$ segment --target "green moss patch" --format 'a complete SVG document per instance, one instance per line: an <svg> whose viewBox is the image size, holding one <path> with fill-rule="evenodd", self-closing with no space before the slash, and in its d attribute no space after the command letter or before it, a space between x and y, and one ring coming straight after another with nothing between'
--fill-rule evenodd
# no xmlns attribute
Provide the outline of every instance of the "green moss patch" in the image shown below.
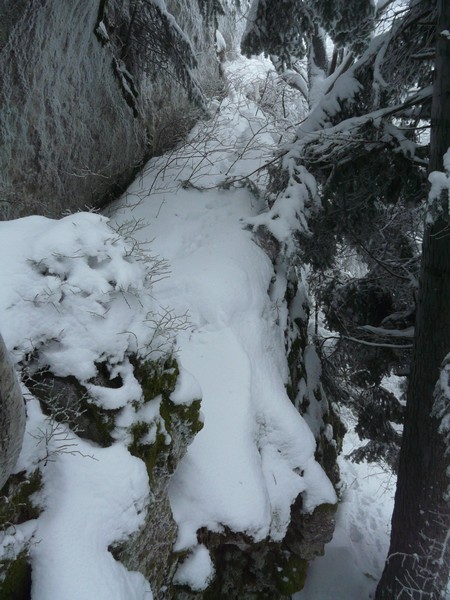
<svg viewBox="0 0 450 600"><path fill-rule="evenodd" d="M130 432L132 436L132 441L129 447L130 452L145 461L151 483L158 476L167 476L173 473L186 448L203 425L200 419L200 400L195 400L188 404L175 404L169 398L175 389L179 373L178 365L175 358L169 357L162 360L138 362L133 360L134 373L142 388L145 402L149 402L160 396L160 421L156 423L156 440L150 444L143 443L143 439L150 430L150 424L143 422L138 422L132 425Z"/></svg>
<svg viewBox="0 0 450 600"><path fill-rule="evenodd" d="M22 473L10 476L2 491L0 499L0 528L8 527L10 525L16 525L38 517L42 510L34 503L31 496L42 488L42 479L40 471L38 469L30 475L26 476Z"/></svg>
<svg viewBox="0 0 450 600"><path fill-rule="evenodd" d="M285 554L283 557L284 559L275 564L275 574L276 586L279 593L285 596L290 596L304 588L306 580L308 565L308 561L300 558L292 554Z"/></svg>
<svg viewBox="0 0 450 600"><path fill-rule="evenodd" d="M32 474L27 476L23 473L11 476L2 490L2 495L0 499L0 529L4 529L38 517L41 510L33 500L33 495L42 488L42 479L40 471L36 469ZM22 551L14 560L0 560L0 600L29 600L31 596L31 570L26 551Z"/></svg>
<svg viewBox="0 0 450 600"><path fill-rule="evenodd" d="M31 566L28 561L26 554L23 552L14 560L10 562L0 562L0 570L3 574L3 578L0 584L0 600L30 600L31 596Z"/></svg>
<svg viewBox="0 0 450 600"><path fill-rule="evenodd" d="M171 393L174 391L179 373L178 365L174 357L170 356L164 359L155 361L137 361L135 358L132 362L135 376L138 380L142 388L144 396L144 401L147 402L155 398L160 395L165 399L169 399Z"/></svg>

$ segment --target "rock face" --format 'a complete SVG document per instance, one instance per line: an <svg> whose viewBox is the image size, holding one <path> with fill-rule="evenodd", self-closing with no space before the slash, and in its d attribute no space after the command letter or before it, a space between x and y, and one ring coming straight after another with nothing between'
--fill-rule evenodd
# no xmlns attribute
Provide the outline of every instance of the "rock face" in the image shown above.
<svg viewBox="0 0 450 600"><path fill-rule="evenodd" d="M132 357L134 373L142 388L144 405L160 397L159 412L160 416L154 442L150 443L145 441L150 428L149 422L139 421L130 426L131 442L128 447L130 452L144 461L147 469L151 491L145 523L141 529L121 544L109 548L113 555L129 569L143 573L150 582L155 600L177 597L171 593L171 581L180 556L172 551L178 532L169 501L168 486L173 473L186 452L189 445L203 425L200 415L200 399L194 399L186 404L176 404L169 398L175 389L179 375L178 365L175 359L169 356L160 361L145 361ZM108 446L114 442L113 432L118 410L106 410L86 401L86 391L74 377L58 378L47 371L37 373L27 381L27 386L40 401L43 409L69 425L80 437L89 439L102 446ZM106 369L99 366L99 372L95 380L96 384L106 387L111 385ZM3 589L0 581L0 600ZM3 571L0 563L0 576Z"/></svg>
<svg viewBox="0 0 450 600"><path fill-rule="evenodd" d="M43 0L38 3L12 0L5 0L0 8L0 122L0 219L10 219L35 213L58 217L63 210L97 206L122 191L147 157L160 151L162 145L174 143L194 121L202 104L201 82L217 82L219 69L214 47L215 21L199 8L210 4L183 0L169 4L181 29L170 27L171 16L160 7L165 3L137 2L130 0Z"/></svg>
<svg viewBox="0 0 450 600"><path fill-rule="evenodd" d="M143 389L144 403L153 399L155 395L161 396L160 413L164 423L165 432L158 430L155 444L145 445L141 441L146 432L138 427L134 431L132 444L129 448L130 452L144 461L148 471L151 490L151 497L145 524L142 529L126 541L120 548L113 550L114 555L130 569L140 571L151 582L154 600L160 600L173 597L170 592L170 585L179 558L173 551L178 531L173 517L168 494L168 487L171 477L193 439L203 425L200 419L200 398L187 405L175 405L170 399L170 395L174 391L178 375L177 361L169 360L164 364L140 363L135 368L135 374ZM171 440L168 444L167 434Z"/></svg>
<svg viewBox="0 0 450 600"><path fill-rule="evenodd" d="M14 467L20 453L25 429L25 407L23 398L15 372L3 339L0 334L0 490L6 482Z"/></svg>
<svg viewBox="0 0 450 600"><path fill-rule="evenodd" d="M185 586L176 587L169 596L178 600L289 600L293 594L303 588L307 577L308 565L314 558L323 554L325 544L331 541L335 526L336 504L321 504L311 513L304 512L303 499L301 493L291 507L291 520L284 538L278 543L268 539L256 543L244 534L226 529L221 533L214 533L205 528L197 532L198 542L208 547L215 569L215 577L206 590L199 592L194 591ZM289 316L287 321L285 335L289 369L288 395L296 407L309 424L317 441L316 457L335 486L339 480L339 471L336 459L340 446L340 438L343 434L339 418L333 413L321 382L320 362L313 344L308 334L309 302L304 286L294 273L286 277L284 262L278 261L274 272L288 281L285 298ZM256 243L263 248L274 263L281 249L266 229L259 229L255 236Z"/></svg>

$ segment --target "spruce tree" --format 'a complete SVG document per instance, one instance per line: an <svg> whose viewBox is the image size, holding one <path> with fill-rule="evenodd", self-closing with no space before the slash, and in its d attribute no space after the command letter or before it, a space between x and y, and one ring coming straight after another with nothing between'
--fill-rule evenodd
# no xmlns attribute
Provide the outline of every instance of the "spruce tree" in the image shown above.
<svg viewBox="0 0 450 600"><path fill-rule="evenodd" d="M281 153L280 170L273 178L266 225L275 235L282 230L279 219L298 219L297 227L290 226L293 242L282 238L298 261L311 263L316 280L337 279L337 247L352 246L380 283L385 282L394 302L394 315L387 314L379 324L361 328L363 312L351 314L352 330L343 318L353 307L341 302L340 315L334 316L346 345L359 350L347 353L348 360L356 360L363 344L380 348L388 346L398 357L400 344L382 336L396 319L410 325L416 311L414 357L410 375L406 418L400 461L390 552L377 594L378 600L443 598L450 562L448 534L450 523L448 487L449 459L448 443L449 399L450 300L449 191L443 188L434 200L432 216L428 215L424 230L422 267L418 273L417 216L425 207L427 172L437 172L432 181L449 181L449 153L444 168L443 157L450 145L450 46L449 42L450 4L445 0L415 0L404 6L385 21L385 31L367 43L374 17L371 4L344 2L291 2L300 15L308 15L308 27L298 27L300 42L311 50L315 25L324 28L337 45L345 45L345 52L337 52L322 94L298 129L296 140ZM251 24L244 40L244 51L250 52L252 44L270 54L282 42L266 43L271 30L263 24L270 0L264 0L264 9ZM400 311L395 303L409 296L411 304ZM337 304L345 297L336 295L336 287L327 294ZM435 86L430 76L436 46ZM296 56L311 56L302 46L299 51L288 51ZM424 133L431 124L431 148ZM410 344L397 337L406 352ZM351 283L359 292L362 281ZM348 294L348 302L355 302L355 295ZM388 2L381 5L380 12L392 3Z"/></svg>
<svg viewBox="0 0 450 600"><path fill-rule="evenodd" d="M416 325L414 356L408 392L407 413L404 428L392 525L391 544L382 578L377 589L376 600L407 599L419 600L444 598L450 567L450 486L450 450L448 442L448 421L450 412L448 352L450 347L450 187L447 183L442 189L429 208L424 234L422 263ZM439 0L436 36L435 76L431 121L432 127L429 172L447 171L447 179L450 175L450 44L446 32L450 21L450 4L445 0ZM445 166L443 160L445 153L448 157Z"/></svg>

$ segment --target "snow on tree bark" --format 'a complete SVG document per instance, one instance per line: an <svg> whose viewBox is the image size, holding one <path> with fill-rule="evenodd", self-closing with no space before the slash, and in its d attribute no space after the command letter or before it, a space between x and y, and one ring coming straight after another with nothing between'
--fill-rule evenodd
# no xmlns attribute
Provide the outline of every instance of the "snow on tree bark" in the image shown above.
<svg viewBox="0 0 450 600"><path fill-rule="evenodd" d="M435 206L433 218L427 220L423 244L423 253L417 313L414 355L408 393L407 410L399 467L397 488L392 524L391 544L384 572L377 590L376 600L400 599L439 599L444 596L450 567L450 546L448 533L450 526L450 509L447 492L450 459L440 426L442 422L433 415L434 394L441 364L448 352L450 343L450 217L448 213L449 189L442 191L439 200L440 208ZM450 22L450 4L445 0L438 0L438 11L435 80L433 95L430 171L442 171L444 154L450 146L450 45L447 38L441 34Z"/></svg>

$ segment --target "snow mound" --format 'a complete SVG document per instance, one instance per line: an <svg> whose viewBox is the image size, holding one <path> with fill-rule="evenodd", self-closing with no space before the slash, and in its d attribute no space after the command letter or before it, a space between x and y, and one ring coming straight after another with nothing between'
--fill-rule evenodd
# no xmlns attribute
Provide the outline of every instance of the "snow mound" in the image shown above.
<svg viewBox="0 0 450 600"><path fill-rule="evenodd" d="M2 334L17 363L36 354L35 369L47 367L57 376L73 375L81 382L87 382L97 374L97 363L106 362L112 370L111 377L122 376L123 386L117 390L102 390L95 386L89 388L93 396L106 408L119 408L128 401L140 398L140 390L127 359L129 352L145 353L155 335L155 312L159 310L149 293L153 278L157 275L156 260L138 253L132 239L123 236L109 226L107 218L93 213L78 213L59 220L53 220L36 216L0 223L0 252L4 259L0 274L0 309Z"/></svg>
<svg viewBox="0 0 450 600"><path fill-rule="evenodd" d="M44 487L38 502L46 508L38 520L31 551L33 570L32 600L48 600L52 598L62 598L66 600L93 599L97 600L152 599L150 585L140 573L130 572L120 563L115 560L108 549L113 543L119 542L139 528L144 522L146 505L149 494L148 480L144 462L130 455L124 445L116 444L108 448L99 448L78 438L73 438L75 454L53 449L59 458L48 463L43 471Z"/></svg>
<svg viewBox="0 0 450 600"><path fill-rule="evenodd" d="M207 587L214 574L214 568L207 548L203 545L197 545L192 551L188 557L178 568L174 577L174 583L180 585L186 585L195 591L202 591Z"/></svg>
<svg viewBox="0 0 450 600"><path fill-rule="evenodd" d="M136 234L140 241L151 239L154 251L169 260L172 276L154 287L153 293L159 304L173 306L177 313L189 312L190 327L177 336L179 361L201 385L204 426L194 440L172 479L169 490L173 513L179 529L176 551L197 547L197 532L202 526L218 532L225 527L237 532L244 532L255 540L284 538L290 519L290 506L299 494L303 494L305 511L312 511L319 503L336 503L336 495L330 482L314 458L316 444L311 430L288 398L285 387L288 371L285 352L283 322L279 317L286 312L284 296L286 282L281 278L275 285L273 265L262 249L256 245L245 223L262 209L261 202L251 189L236 184L221 190L220 182L231 174L235 176L260 165L255 159L256 153L249 140L255 140L255 131L260 132L259 142L274 145L266 129L267 118L254 103L243 96L225 100L214 122L214 135L202 140L199 150L198 133L194 131L187 144L175 154L150 161L142 178L134 183L110 214L119 225L131 217L148 225Z"/></svg>

